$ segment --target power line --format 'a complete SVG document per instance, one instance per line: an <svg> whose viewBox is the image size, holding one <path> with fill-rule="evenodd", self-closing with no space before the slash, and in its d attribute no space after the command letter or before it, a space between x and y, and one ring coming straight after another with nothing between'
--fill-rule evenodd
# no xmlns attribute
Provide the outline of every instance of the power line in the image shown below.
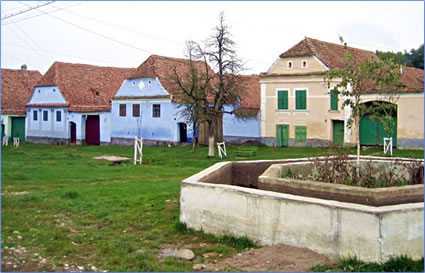
<svg viewBox="0 0 425 273"><path fill-rule="evenodd" d="M1 24L1 27L6 26L10 24L11 24L27 20L33 18L38 17L43 15L45 15L41 13L41 14L30 15L26 17L15 19L17 20L7 22ZM60 8L55 8L56 10L51 9L46 11L51 12L58 11L68 9L68 8L80 5L86 3L84 2L78 2L71 5ZM28 4L23 3L26 5Z"/></svg>
<svg viewBox="0 0 425 273"><path fill-rule="evenodd" d="M41 10L37 10L40 12L46 15L48 15L60 21L75 27L103 38L117 43L134 49L144 52L148 54L152 54L152 52L148 51L143 49L126 43L110 37L105 35L86 28L73 23L67 21L63 19L46 12Z"/></svg>
<svg viewBox="0 0 425 273"><path fill-rule="evenodd" d="M29 11L34 10L47 5L54 3L54 1L49 1L46 3L35 6L29 7L28 9L20 11L21 12L14 13L7 15L2 18L1 17L1 22L2 21L9 18L25 13Z"/></svg>
<svg viewBox="0 0 425 273"><path fill-rule="evenodd" d="M19 29L35 46L37 48L36 52L40 54L41 55L42 55L40 51L41 47L25 32L22 28L21 29L17 23L15 26L15 27ZM53 57L48 54L46 54L50 59L54 59ZM45 58L48 62L50 60L48 60Z"/></svg>
<svg viewBox="0 0 425 273"><path fill-rule="evenodd" d="M138 35L145 36L170 43L176 44L180 46L181 46L185 45L182 43L166 39L165 39L161 37L150 34L139 32L132 29L125 28L120 26L116 25L97 19L79 14L68 10L69 11L64 11L67 13L83 18L103 24L109 26L119 29L138 34Z"/></svg>

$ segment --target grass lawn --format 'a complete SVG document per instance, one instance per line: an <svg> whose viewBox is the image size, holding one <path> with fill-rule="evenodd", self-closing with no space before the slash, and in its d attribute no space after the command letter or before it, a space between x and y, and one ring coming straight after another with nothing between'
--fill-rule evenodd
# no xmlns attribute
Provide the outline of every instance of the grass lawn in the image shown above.
<svg viewBox="0 0 425 273"><path fill-rule="evenodd" d="M105 160L92 159L96 156L109 155L132 157L134 147L114 146L63 146L36 144L21 144L18 148L11 146L1 148L1 193L1 205L2 209L1 228L2 249L19 246L38 253L57 266L70 265L94 265L98 270L121 271L191 271L194 263L203 261L201 254L212 251L221 254L221 258L232 256L241 249L215 237L201 232L181 232L178 224L180 181L219 161L240 160L233 157L238 146L227 147L229 157L225 159L207 158L207 147L200 147L194 152L190 146L170 147L144 147L143 165L133 166L131 160L118 166L112 166ZM278 159L320 156L328 153L328 148L286 148L252 147L258 151L253 159ZM197 245L192 248L198 258L194 261L185 261L174 258L157 259L160 249L169 246L179 247L188 244ZM395 150L395 156L420 158L424 157L423 151L407 151ZM382 155L382 149L371 148L361 152L364 155Z"/></svg>

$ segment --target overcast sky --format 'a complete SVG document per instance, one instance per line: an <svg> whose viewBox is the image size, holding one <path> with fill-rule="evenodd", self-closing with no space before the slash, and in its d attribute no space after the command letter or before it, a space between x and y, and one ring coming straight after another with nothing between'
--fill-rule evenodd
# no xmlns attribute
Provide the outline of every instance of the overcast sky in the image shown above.
<svg viewBox="0 0 425 273"><path fill-rule="evenodd" d="M417 48L424 43L424 1L352 2L308 2L304 1L298 2L212 1L202 2L186 1L158 2L112 1L104 2L96 1L83 2L61 1L34 8L47 2L1 1L1 67L18 69L23 64L27 64L29 70L38 70L44 74L54 61L122 67L138 67L151 54L174 57L183 57L184 42L189 39L201 42L211 35L212 30L217 23L220 10L224 11L236 44L238 56L244 60L248 69L244 74L256 74L267 71L279 55L300 41L306 36L329 42L339 43L339 34L351 46L374 51L402 51Z"/></svg>

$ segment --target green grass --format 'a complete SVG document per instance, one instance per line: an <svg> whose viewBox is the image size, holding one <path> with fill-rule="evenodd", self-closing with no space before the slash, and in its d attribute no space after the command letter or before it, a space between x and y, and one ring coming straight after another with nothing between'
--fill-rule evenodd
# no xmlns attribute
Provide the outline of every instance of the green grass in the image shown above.
<svg viewBox="0 0 425 273"><path fill-rule="evenodd" d="M317 272L380 272L424 272L424 258L417 260L413 260L405 256L399 256L395 257L392 257L387 261L383 263L377 263L373 262L369 263L364 262L355 257L348 258L340 260L337 264L333 266L325 264L317 265L312 268L312 271Z"/></svg>
<svg viewBox="0 0 425 273"><path fill-rule="evenodd" d="M200 231L193 231L178 223L180 182L184 179L220 161L243 160L235 158L235 152L239 146L227 146L228 158L207 158L207 147L200 147L194 152L190 146L172 147L144 147L143 165L134 166L131 160L119 166L111 166L108 161L93 159L94 156L109 155L132 157L134 147L112 146L63 146L23 143L17 148L12 146L2 147L1 153L2 211L1 231L2 247L11 247L19 245L36 251L56 265L67 263L81 265L94 264L98 269L112 271L191 271L193 263L202 262L201 254L212 251L222 254L221 260L246 248L257 247L249 239L230 236L217 237ZM249 159L274 159L310 157L328 154L328 148L276 148L250 146L256 150L256 156ZM182 247L189 244L198 257L195 261L184 261L173 258L157 259L160 249L168 245ZM409 156L423 159L423 151L396 151L394 156ZM382 149L367 149L362 154L382 155ZM10 194L24 191L28 194ZM16 230L23 239L18 240Z"/></svg>

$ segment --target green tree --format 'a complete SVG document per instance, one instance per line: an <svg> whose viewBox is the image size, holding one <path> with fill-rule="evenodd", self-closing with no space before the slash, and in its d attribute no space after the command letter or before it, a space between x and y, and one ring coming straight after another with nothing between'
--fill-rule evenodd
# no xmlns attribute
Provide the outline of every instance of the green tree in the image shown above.
<svg viewBox="0 0 425 273"><path fill-rule="evenodd" d="M363 96L370 93L377 94L391 94L396 93L401 84L400 79L400 68L398 64L394 64L391 59L382 59L372 54L364 61L354 59L348 49L347 45L341 36L340 40L345 48L344 57L346 61L344 69L335 69L327 71L325 75L325 79L331 91L342 95L346 98L343 103L342 107L349 106L351 109L351 114L347 126L352 129L355 135L355 142L357 146L357 160L359 163L360 149L360 120L367 115L372 115L377 109L373 106L367 106L362 99Z"/></svg>
<svg viewBox="0 0 425 273"><path fill-rule="evenodd" d="M423 44L417 49L411 49L410 52L405 51L405 53L399 52L392 52L376 51L376 55L383 60L387 61L391 60L393 63L400 64L421 69L424 69L424 46Z"/></svg>

